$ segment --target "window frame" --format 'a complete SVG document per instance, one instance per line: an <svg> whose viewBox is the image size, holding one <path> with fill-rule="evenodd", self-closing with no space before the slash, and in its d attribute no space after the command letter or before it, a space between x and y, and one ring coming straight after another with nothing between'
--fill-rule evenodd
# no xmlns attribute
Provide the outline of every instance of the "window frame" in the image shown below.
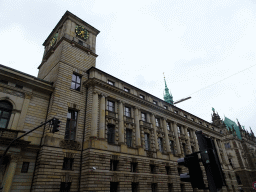
<svg viewBox="0 0 256 192"><path fill-rule="evenodd" d="M115 82L112 81L108 79L107 83L110 85L115 86Z"/></svg>
<svg viewBox="0 0 256 192"><path fill-rule="evenodd" d="M23 162L21 170L21 173L28 173L30 162Z"/></svg>
<svg viewBox="0 0 256 192"><path fill-rule="evenodd" d="M107 140L108 144L115 144L115 125L111 124L108 124L107 127L107 133L108 137Z"/></svg>
<svg viewBox="0 0 256 192"><path fill-rule="evenodd" d="M137 172L137 168L138 164L137 162L131 162L131 172Z"/></svg>
<svg viewBox="0 0 256 192"><path fill-rule="evenodd" d="M141 113L141 117L142 121L147 122L147 117L146 113L142 112ZM144 119L143 117L144 114Z"/></svg>
<svg viewBox="0 0 256 192"><path fill-rule="evenodd" d="M126 117L130 117L131 119L131 107L125 106L124 108L124 112Z"/></svg>
<svg viewBox="0 0 256 192"><path fill-rule="evenodd" d="M156 123L155 121L156 124L156 127L161 127L160 124L160 118L155 118Z"/></svg>
<svg viewBox="0 0 256 192"><path fill-rule="evenodd" d="M5 127L0 127L6 129L7 129L10 121L13 109L13 107L12 103L9 103L11 102L5 100L1 100L0 102L0 106L1 106L1 102L3 104L2 107L0 107L0 123L2 119L3 120L6 120L5 125ZM4 112L8 114L5 117ZM7 106L6 108L4 105L4 104Z"/></svg>
<svg viewBox="0 0 256 192"><path fill-rule="evenodd" d="M126 141L127 147L132 147L132 134L133 130L132 129L128 129L127 127L126 132Z"/></svg>
<svg viewBox="0 0 256 192"><path fill-rule="evenodd" d="M158 142L159 150L160 152L164 152L163 145L163 138L159 137L158 138Z"/></svg>
<svg viewBox="0 0 256 192"><path fill-rule="evenodd" d="M150 150L150 134L148 133L144 133L145 146L145 150L149 150L148 151Z"/></svg>
<svg viewBox="0 0 256 192"><path fill-rule="evenodd" d="M110 162L110 171L118 171L118 166L119 160L115 160L111 159Z"/></svg>
<svg viewBox="0 0 256 192"><path fill-rule="evenodd" d="M129 89L126 87L124 87L124 91L128 93L130 93L130 89Z"/></svg>
<svg viewBox="0 0 256 192"><path fill-rule="evenodd" d="M171 130L171 126L170 122L166 122L167 130L170 131Z"/></svg>
<svg viewBox="0 0 256 192"><path fill-rule="evenodd" d="M68 110L67 118L66 123L66 125L64 139L67 140L71 140L75 141L76 139L77 126L78 112L77 110L69 109ZM73 129L71 126L72 126L71 122L74 122L75 127L74 125ZM70 113L71 114L70 117L72 118L68 118L68 114ZM72 135L73 133L73 137Z"/></svg>
<svg viewBox="0 0 256 192"><path fill-rule="evenodd" d="M173 140L169 140L170 149L172 154L174 155L175 154L174 141Z"/></svg>
<svg viewBox="0 0 256 192"><path fill-rule="evenodd" d="M64 157L63 163L62 170L73 170L74 158L72 158Z"/></svg>
<svg viewBox="0 0 256 192"><path fill-rule="evenodd" d="M82 76L76 73L73 73L72 76L71 81L72 79L71 85L71 89L78 91L81 91L81 86ZM79 83L77 79L79 76L80 80L79 78L80 82ZM74 82L74 89L72 86ZM75 77L75 80L73 80L73 77ZM76 86L79 85L79 86L77 89Z"/></svg>
<svg viewBox="0 0 256 192"><path fill-rule="evenodd" d="M111 100L107 100L107 110L113 112L115 112L115 102ZM112 106L109 104L113 104L113 106ZM111 110L112 107L113 110Z"/></svg>

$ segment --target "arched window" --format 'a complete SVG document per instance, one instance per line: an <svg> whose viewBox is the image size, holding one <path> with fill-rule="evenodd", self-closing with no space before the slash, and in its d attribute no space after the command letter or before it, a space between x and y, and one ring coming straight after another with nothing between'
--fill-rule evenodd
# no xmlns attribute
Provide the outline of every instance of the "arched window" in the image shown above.
<svg viewBox="0 0 256 192"><path fill-rule="evenodd" d="M8 125L10 118L13 107L11 103L7 101L0 101L0 128L7 128L8 126Z"/></svg>

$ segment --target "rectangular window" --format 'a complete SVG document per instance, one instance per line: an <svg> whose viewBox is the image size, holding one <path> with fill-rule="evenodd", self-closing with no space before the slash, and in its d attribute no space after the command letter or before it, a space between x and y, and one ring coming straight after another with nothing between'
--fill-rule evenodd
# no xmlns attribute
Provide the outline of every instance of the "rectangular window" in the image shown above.
<svg viewBox="0 0 256 192"><path fill-rule="evenodd" d="M201 120L199 123L200 124L202 124Z"/></svg>
<svg viewBox="0 0 256 192"><path fill-rule="evenodd" d="M76 136L77 119L78 112L73 110L70 110L69 108L67 115L66 129L65 132L65 140L75 140Z"/></svg>
<svg viewBox="0 0 256 192"><path fill-rule="evenodd" d="M187 118L187 115L184 115L185 118Z"/></svg>
<svg viewBox="0 0 256 192"><path fill-rule="evenodd" d="M190 130L187 130L188 137L190 137Z"/></svg>
<svg viewBox="0 0 256 192"><path fill-rule="evenodd" d="M154 164L150 164L150 168L151 174L155 174L156 172L156 166Z"/></svg>
<svg viewBox="0 0 256 192"><path fill-rule="evenodd" d="M139 163L132 162L131 165L131 172L137 172L137 164Z"/></svg>
<svg viewBox="0 0 256 192"><path fill-rule="evenodd" d="M177 129L178 133L181 133L181 129L179 125L177 125Z"/></svg>
<svg viewBox="0 0 256 192"><path fill-rule="evenodd" d="M194 147L195 146L191 146L192 153L194 153L195 152Z"/></svg>
<svg viewBox="0 0 256 192"><path fill-rule="evenodd" d="M176 110L174 110L174 113L178 114L178 111Z"/></svg>
<svg viewBox="0 0 256 192"><path fill-rule="evenodd" d="M156 118L156 126L159 127L160 127L160 119L158 118Z"/></svg>
<svg viewBox="0 0 256 192"><path fill-rule="evenodd" d="M147 133L144 134L145 140L145 148L146 150L150 150L150 141L149 134Z"/></svg>
<svg viewBox="0 0 256 192"><path fill-rule="evenodd" d="M118 190L118 182L110 182L110 192L117 192Z"/></svg>
<svg viewBox="0 0 256 192"><path fill-rule="evenodd" d="M107 110L113 112L115 112L115 103L113 101L109 101L108 99L107 104Z"/></svg>
<svg viewBox="0 0 256 192"><path fill-rule="evenodd" d="M8 81L4 80L0 80L0 82L4 84L8 84Z"/></svg>
<svg viewBox="0 0 256 192"><path fill-rule="evenodd" d="M186 154L186 148L184 143L182 143L183 150L184 154L185 157Z"/></svg>
<svg viewBox="0 0 256 192"><path fill-rule="evenodd" d="M194 121L194 118L191 118L192 121Z"/></svg>
<svg viewBox="0 0 256 192"><path fill-rule="evenodd" d="M182 172L181 168L177 168L178 172L178 175L182 174Z"/></svg>
<svg viewBox="0 0 256 192"><path fill-rule="evenodd" d="M171 139L170 142L170 149L172 154L175 154L174 145L174 143Z"/></svg>
<svg viewBox="0 0 256 192"><path fill-rule="evenodd" d="M23 86L21 85L16 84L15 87L20 88L18 89L23 89Z"/></svg>
<svg viewBox="0 0 256 192"><path fill-rule="evenodd" d="M132 129L126 129L126 139L127 145L128 147L132 147Z"/></svg>
<svg viewBox="0 0 256 192"><path fill-rule="evenodd" d="M129 107L125 107L125 116L130 117L131 117L131 108Z"/></svg>
<svg viewBox="0 0 256 192"><path fill-rule="evenodd" d="M157 183L152 183L151 186L152 192L157 192Z"/></svg>
<svg viewBox="0 0 256 192"><path fill-rule="evenodd" d="M158 143L160 152L163 152L163 149L162 138L158 138Z"/></svg>
<svg viewBox="0 0 256 192"><path fill-rule="evenodd" d="M170 123L168 122L166 122L168 132L170 129Z"/></svg>
<svg viewBox="0 0 256 192"><path fill-rule="evenodd" d="M110 80L108 80L108 84L109 84L113 86L114 86L114 82Z"/></svg>
<svg viewBox="0 0 256 192"><path fill-rule="evenodd" d="M154 101L152 102L156 105L157 105L157 101L152 100Z"/></svg>
<svg viewBox="0 0 256 192"><path fill-rule="evenodd" d="M167 176L168 175L170 175L170 166L165 166Z"/></svg>
<svg viewBox="0 0 256 192"><path fill-rule="evenodd" d="M27 173L29 168L29 162L23 162L22 169L21 168L21 173Z"/></svg>
<svg viewBox="0 0 256 192"><path fill-rule="evenodd" d="M63 170L72 170L74 159L75 158L70 158L64 157L63 168Z"/></svg>
<svg viewBox="0 0 256 192"><path fill-rule="evenodd" d="M185 192L185 185L184 184L180 184L181 192Z"/></svg>
<svg viewBox="0 0 256 192"><path fill-rule="evenodd" d="M164 105L164 109L168 109L168 107Z"/></svg>
<svg viewBox="0 0 256 192"><path fill-rule="evenodd" d="M73 73L72 78L71 88L75 90L80 91L81 83L81 76L76 74L74 74Z"/></svg>
<svg viewBox="0 0 256 192"><path fill-rule="evenodd" d="M132 182L132 192L138 192L138 183Z"/></svg>
<svg viewBox="0 0 256 192"><path fill-rule="evenodd" d="M146 114L142 112L141 115L142 122L143 121L147 122L145 121L147 121L146 116Z"/></svg>
<svg viewBox="0 0 256 192"><path fill-rule="evenodd" d="M173 192L173 187L172 183L168 183L168 192Z"/></svg>
<svg viewBox="0 0 256 192"><path fill-rule="evenodd" d="M107 132L108 138L108 143L110 144L114 144L115 142L115 126L111 124L108 124L107 128L108 126L108 134Z"/></svg>
<svg viewBox="0 0 256 192"><path fill-rule="evenodd" d="M110 171L117 171L118 162L120 161L116 160L110 160Z"/></svg>
<svg viewBox="0 0 256 192"><path fill-rule="evenodd" d="M70 192L71 184L71 182L61 182L60 191L61 192Z"/></svg>
<svg viewBox="0 0 256 192"><path fill-rule="evenodd" d="M140 94L139 97L144 100L145 100L145 96Z"/></svg>
<svg viewBox="0 0 256 192"><path fill-rule="evenodd" d="M130 91L130 89L129 89L125 87L124 86L124 91L129 93Z"/></svg>

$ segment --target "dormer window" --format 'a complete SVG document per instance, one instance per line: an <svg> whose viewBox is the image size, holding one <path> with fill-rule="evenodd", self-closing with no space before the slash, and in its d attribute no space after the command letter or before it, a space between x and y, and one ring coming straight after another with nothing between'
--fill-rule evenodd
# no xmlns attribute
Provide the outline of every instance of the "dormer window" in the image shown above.
<svg viewBox="0 0 256 192"><path fill-rule="evenodd" d="M198 123L202 125L202 122L201 121Z"/></svg>
<svg viewBox="0 0 256 192"><path fill-rule="evenodd" d="M194 118L191 118L192 121L195 121Z"/></svg>
<svg viewBox="0 0 256 192"><path fill-rule="evenodd" d="M114 86L114 82L110 80L108 80L108 84L109 84L113 86Z"/></svg>
<svg viewBox="0 0 256 192"><path fill-rule="evenodd" d="M129 93L130 91L130 89L129 89L125 87L124 86L124 91Z"/></svg>
<svg viewBox="0 0 256 192"><path fill-rule="evenodd" d="M174 110L174 113L178 114L178 111L176 110Z"/></svg>
<svg viewBox="0 0 256 192"><path fill-rule="evenodd" d="M145 100L145 96L140 94L140 96L139 97L144 100Z"/></svg>
<svg viewBox="0 0 256 192"><path fill-rule="evenodd" d="M164 109L168 109L168 107L164 105Z"/></svg>
<svg viewBox="0 0 256 192"><path fill-rule="evenodd" d="M185 118L187 118L187 115L184 115Z"/></svg>
<svg viewBox="0 0 256 192"><path fill-rule="evenodd" d="M157 105L157 101L152 100L154 101L152 102L156 105Z"/></svg>

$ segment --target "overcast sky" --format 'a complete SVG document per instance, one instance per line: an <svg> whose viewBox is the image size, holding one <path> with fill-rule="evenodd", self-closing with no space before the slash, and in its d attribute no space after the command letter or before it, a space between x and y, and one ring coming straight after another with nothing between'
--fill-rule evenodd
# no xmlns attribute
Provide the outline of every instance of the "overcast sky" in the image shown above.
<svg viewBox="0 0 256 192"><path fill-rule="evenodd" d="M57 0L53 1L47 0L0 0L0 63L23 72L36 76L38 72L37 68L41 62L44 48L42 44L65 12L68 10L96 28L101 31L97 38L97 57L96 67L112 75L162 99L164 87L163 72L165 73L166 81L175 101L188 96L193 98L175 105L211 123L212 106L220 114L221 118L228 117L236 122L236 117L248 131L250 125L256 134L256 15L256 1L252 0L185 0L158 0L117 1L95 0L71 1Z"/></svg>

